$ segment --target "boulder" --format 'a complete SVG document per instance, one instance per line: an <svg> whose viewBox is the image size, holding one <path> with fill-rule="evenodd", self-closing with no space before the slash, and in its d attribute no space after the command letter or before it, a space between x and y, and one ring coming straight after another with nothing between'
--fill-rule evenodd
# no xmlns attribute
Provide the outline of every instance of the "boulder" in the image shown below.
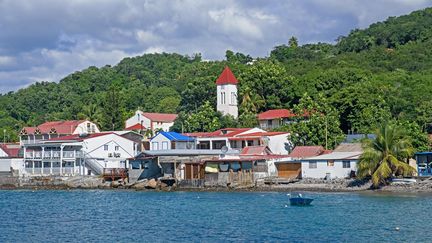
<svg viewBox="0 0 432 243"><path fill-rule="evenodd" d="M145 188L152 189L156 189L158 184L156 180L154 179L149 180L146 184L145 187Z"/></svg>

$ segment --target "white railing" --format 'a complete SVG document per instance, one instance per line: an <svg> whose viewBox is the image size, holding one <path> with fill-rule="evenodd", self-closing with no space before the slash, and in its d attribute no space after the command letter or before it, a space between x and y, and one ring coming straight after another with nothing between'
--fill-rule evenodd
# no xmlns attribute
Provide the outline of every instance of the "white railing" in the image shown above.
<svg viewBox="0 0 432 243"><path fill-rule="evenodd" d="M25 154L25 158L28 159L60 159L61 151L56 151L52 150L54 151L43 151L45 152L39 151L34 151L26 152ZM80 158L82 157L82 152L80 151L63 151L63 158L67 159Z"/></svg>

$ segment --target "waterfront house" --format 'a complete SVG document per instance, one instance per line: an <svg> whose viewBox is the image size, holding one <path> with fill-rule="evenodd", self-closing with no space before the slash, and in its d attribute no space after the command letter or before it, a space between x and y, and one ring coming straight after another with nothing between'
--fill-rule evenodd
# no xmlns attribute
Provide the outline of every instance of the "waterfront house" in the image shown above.
<svg viewBox="0 0 432 243"><path fill-rule="evenodd" d="M52 138L56 138L69 135L76 134L88 134L99 133L100 131L97 125L91 121L83 120L70 120L66 121L54 121L46 122L35 127L24 127L20 132L20 144L37 143L41 141L48 140Z"/></svg>
<svg viewBox="0 0 432 243"><path fill-rule="evenodd" d="M150 150L160 150L181 149L195 149L196 147L195 139L175 132L166 132L162 131L162 132L157 133L154 137L150 139Z"/></svg>
<svg viewBox="0 0 432 243"><path fill-rule="evenodd" d="M5 144L0 144L0 174L15 175L19 175L23 173L24 173L24 166L21 146L17 143L3 143Z"/></svg>
<svg viewBox="0 0 432 243"><path fill-rule="evenodd" d="M158 131L168 131L173 126L174 122L177 117L177 114L158 113L154 113L144 112L137 110L133 116L126 120L125 125L125 130L130 130L135 131L142 134L148 131L154 134Z"/></svg>
<svg viewBox="0 0 432 243"><path fill-rule="evenodd" d="M222 186L233 185L249 185L254 184L257 179L276 175L275 161L288 156L286 155L276 155L266 146L247 146L237 155L233 154L228 156L224 154L199 161L191 161L185 163L185 180L190 181L192 185Z"/></svg>
<svg viewBox="0 0 432 243"><path fill-rule="evenodd" d="M356 171L357 163L362 152L331 152L333 153L325 154L300 160L301 162L301 178L312 178L323 179L346 178L354 176Z"/></svg>
<svg viewBox="0 0 432 243"><path fill-rule="evenodd" d="M28 143L23 145L24 155L25 169L28 175L66 175L70 176L77 175L98 175L103 174L106 169L122 169L127 168L126 159L136 156L140 151L140 146L137 142L121 136L113 132L104 132L106 133L82 134L76 134L54 138L36 143Z"/></svg>
<svg viewBox="0 0 432 243"><path fill-rule="evenodd" d="M415 154L415 159L417 164L417 168L418 176L427 177L428 177L432 176L432 152L419 152Z"/></svg>
<svg viewBox="0 0 432 243"><path fill-rule="evenodd" d="M197 150L198 149L221 150L222 148L238 150L239 152L244 148L248 146L268 146L274 154L288 155L288 137L289 133L285 132L268 132L259 128L223 128L225 129L220 129L214 132L209 132L187 133L184 135L195 138Z"/></svg>
<svg viewBox="0 0 432 243"><path fill-rule="evenodd" d="M296 146L293 150L289 155L289 156L284 159L275 162L277 170L277 174L279 178L290 179L296 179L301 178L301 171L302 165L300 160L320 155L326 152L322 146Z"/></svg>

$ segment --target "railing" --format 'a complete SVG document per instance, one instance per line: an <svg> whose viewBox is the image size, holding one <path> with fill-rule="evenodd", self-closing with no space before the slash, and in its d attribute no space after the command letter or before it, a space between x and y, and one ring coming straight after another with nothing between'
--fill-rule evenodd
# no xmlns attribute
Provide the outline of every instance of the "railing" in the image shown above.
<svg viewBox="0 0 432 243"><path fill-rule="evenodd" d="M61 151L43 151L45 152L39 151L31 151L25 153L25 158L28 159L59 159L61 154ZM82 155L81 151L63 151L63 158L67 159L74 158L80 158L83 156Z"/></svg>

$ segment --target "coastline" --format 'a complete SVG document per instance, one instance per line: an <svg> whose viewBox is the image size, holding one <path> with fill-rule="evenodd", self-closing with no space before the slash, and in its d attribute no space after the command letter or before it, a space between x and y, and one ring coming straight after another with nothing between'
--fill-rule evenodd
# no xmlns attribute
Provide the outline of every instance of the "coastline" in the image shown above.
<svg viewBox="0 0 432 243"><path fill-rule="evenodd" d="M190 187L167 186L160 183L151 188L148 187L143 184L138 185L137 183L130 184L117 182L104 182L99 178L84 177L82 178L46 178L18 179L16 183L0 183L0 190L110 190L121 191L166 192L173 192L177 191L186 192L290 192L294 191L315 192L358 192L381 193L426 194L432 194L432 180L418 180L417 182L408 184L392 184L376 189L372 189L370 182L365 182L353 180L345 180L340 179L327 181L323 180L301 180L296 182L285 184L238 186L224 186Z"/></svg>

